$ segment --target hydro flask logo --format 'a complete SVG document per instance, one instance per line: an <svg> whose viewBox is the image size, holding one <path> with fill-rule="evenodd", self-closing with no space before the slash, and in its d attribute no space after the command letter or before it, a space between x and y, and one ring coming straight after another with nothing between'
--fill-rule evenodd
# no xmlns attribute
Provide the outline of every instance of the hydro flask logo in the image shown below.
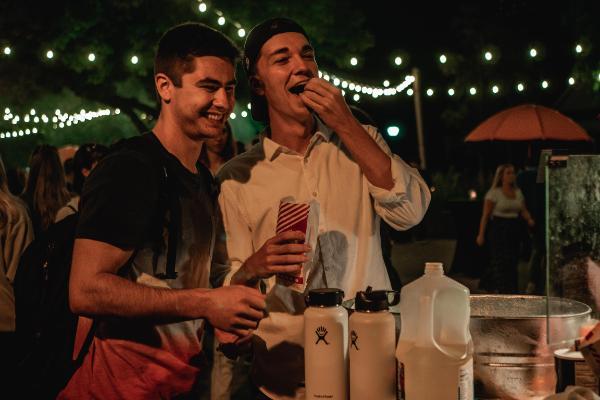
<svg viewBox="0 0 600 400"><path fill-rule="evenodd" d="M356 332L353 329L351 332L351 347L353 346L356 350L360 350L359 349L357 345L358 336Z"/></svg>
<svg viewBox="0 0 600 400"><path fill-rule="evenodd" d="M328 332L324 326L319 326L316 330L315 332L317 336L317 340L315 344L317 344L321 341L323 341L326 345L330 345L329 344L326 339L326 334L327 336Z"/></svg>

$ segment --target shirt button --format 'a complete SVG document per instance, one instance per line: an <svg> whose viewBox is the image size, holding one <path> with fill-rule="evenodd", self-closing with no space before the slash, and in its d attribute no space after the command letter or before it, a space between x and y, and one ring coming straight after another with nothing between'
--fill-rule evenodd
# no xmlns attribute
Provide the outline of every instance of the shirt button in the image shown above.
<svg viewBox="0 0 600 400"><path fill-rule="evenodd" d="M317 192L315 191L312 193L313 197L317 197Z"/></svg>

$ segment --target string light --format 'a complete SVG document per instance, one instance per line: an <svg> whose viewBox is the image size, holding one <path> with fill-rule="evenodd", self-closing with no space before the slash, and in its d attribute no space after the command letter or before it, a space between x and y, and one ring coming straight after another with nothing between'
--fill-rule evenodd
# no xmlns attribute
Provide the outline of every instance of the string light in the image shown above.
<svg viewBox="0 0 600 400"><path fill-rule="evenodd" d="M241 116L244 118L246 118L248 115L247 110L246 112L245 110L241 112Z"/></svg>
<svg viewBox="0 0 600 400"><path fill-rule="evenodd" d="M531 48L529 52L529 54L531 58L535 58L537 55L537 50L535 48Z"/></svg>
<svg viewBox="0 0 600 400"><path fill-rule="evenodd" d="M46 114L42 113L41 118L36 115L36 109L31 109L29 113L22 116L13 115L9 108L6 106L4 120L12 120L13 125L17 123L22 119L24 123L30 124L33 119L33 125L15 128L11 131L0 132L0 139L11 138L38 133L40 122L46 126L50 121ZM113 115L117 115L120 111L116 108L112 113L110 109L99 109L95 111L87 111L83 109L80 112L72 114L63 113L57 108L51 121L55 124L52 128L56 129L60 129L98 118ZM30 117L35 115L35 118Z"/></svg>
<svg viewBox="0 0 600 400"><path fill-rule="evenodd" d="M231 120L232 119L235 119L236 118L236 114L232 112L230 115Z"/></svg>
<svg viewBox="0 0 600 400"><path fill-rule="evenodd" d="M395 126L390 126L387 128L387 132L388 136L393 137L394 137L398 136L400 129L399 131L399 127Z"/></svg>
<svg viewBox="0 0 600 400"><path fill-rule="evenodd" d="M359 101L361 94L367 94L375 98L383 96L393 96L402 92L413 83L415 78L407 75L404 81L398 85L390 87L391 83L387 79L383 81L383 88L347 81L328 73L319 71L319 76L327 80L333 80L333 84L355 92L352 97L355 101ZM81 119L70 118L57 109L57 115L52 118L53 123L60 127L69 126L83 121ZM19 116L12 115L8 107L5 107L4 121L11 121L14 126L21 120ZM239 23L230 21L228 22L236 27L238 36L242 38L246 36L246 31ZM222 12L218 10L214 10L218 17L217 23L222 26L227 22ZM198 7L199 12L204 13L208 11L207 4L200 0ZM2 132L5 137L17 137L18 131ZM535 48L529 48L529 57L534 58L539 54ZM488 61L493 60L493 55L490 51L486 51L483 57ZM403 62L402 57L396 56L393 61L396 66L400 66ZM449 58L444 54L440 54L439 59L440 63L445 64ZM358 65L358 57L350 57L350 63L353 67ZM49 123L50 119L44 113L40 120L45 124ZM97 56L93 53L89 53L87 58L91 62L95 61ZM3 48L4 55L10 55L13 51L7 46ZM525 88L524 83L517 83L517 91L522 92ZM46 56L49 60L55 56L52 50L47 50ZM139 58L134 55L130 60L133 65L139 63ZM578 43L574 48L577 53L583 52L582 46ZM448 88L448 96L454 96L456 92L454 88ZM478 92L475 87L471 87L468 92L473 96ZM436 92L430 87L427 91L427 96L432 96ZM414 92L412 88L408 88L405 93L411 97ZM494 85L491 91L496 95L499 91L498 86ZM550 85L546 80L541 83L544 89ZM574 85L574 78L570 77L568 81L569 85ZM34 117L34 123L39 123L40 117ZM116 115L120 113L120 109L116 109L112 112ZM34 127L29 131L35 133L39 130ZM245 118L248 113L244 110L241 115ZM231 113L231 118L235 119L235 114ZM26 123L31 120L28 116L27 121L23 118ZM251 103L246 107L251 110ZM600 72L597 77L600 82ZM342 90L343 96L347 93ZM28 134L26 129L24 134Z"/></svg>

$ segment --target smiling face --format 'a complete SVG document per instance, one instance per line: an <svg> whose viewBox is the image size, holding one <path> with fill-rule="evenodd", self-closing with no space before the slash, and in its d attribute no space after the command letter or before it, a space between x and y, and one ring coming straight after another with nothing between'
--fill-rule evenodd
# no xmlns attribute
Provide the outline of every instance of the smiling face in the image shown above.
<svg viewBox="0 0 600 400"><path fill-rule="evenodd" d="M185 135L195 139L201 139L216 138L222 135L225 123L234 106L235 84L235 70L233 64L228 59L212 56L203 56L194 58L194 68L192 72L183 74L181 78L181 87L171 84L167 94L168 99L161 95L167 104L163 104L163 108L168 107L175 123Z"/></svg>
<svg viewBox="0 0 600 400"><path fill-rule="evenodd" d="M302 122L313 117L298 95L298 87L302 86L312 78L318 76L318 68L316 63L313 49L304 35L296 32L287 32L275 35L265 42L261 49L256 66L256 72L253 77L253 88L257 94L265 96L268 104L270 120L277 116L294 119Z"/></svg>

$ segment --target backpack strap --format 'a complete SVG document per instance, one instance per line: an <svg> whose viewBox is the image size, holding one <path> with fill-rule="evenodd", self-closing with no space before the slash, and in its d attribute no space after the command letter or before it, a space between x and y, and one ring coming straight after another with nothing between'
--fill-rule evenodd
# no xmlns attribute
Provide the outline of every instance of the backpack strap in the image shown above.
<svg viewBox="0 0 600 400"><path fill-rule="evenodd" d="M99 319L97 318L92 319L87 317L79 316L78 318L72 357L75 369L82 365L84 359L89 349L94 337L99 324ZM83 338L82 342L82 335L87 328L87 332Z"/></svg>
<svg viewBox="0 0 600 400"><path fill-rule="evenodd" d="M169 215L167 252L166 259L166 274L159 274L155 275L160 279L173 279L177 278L177 273L175 270L177 248L179 235L181 231L181 207L177 193L176 183L173 178L169 178L168 170L163 166L165 184L163 189L166 189L168 195L167 204Z"/></svg>

